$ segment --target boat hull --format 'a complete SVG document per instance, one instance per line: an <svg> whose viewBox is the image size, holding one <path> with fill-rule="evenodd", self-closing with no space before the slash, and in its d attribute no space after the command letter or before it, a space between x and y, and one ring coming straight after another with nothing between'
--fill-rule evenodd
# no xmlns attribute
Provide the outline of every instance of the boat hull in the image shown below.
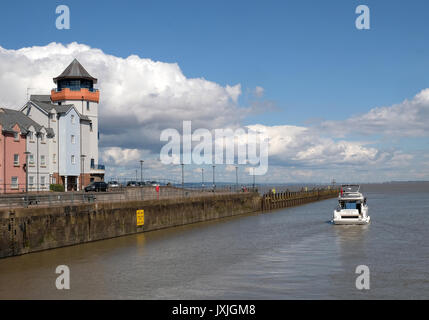
<svg viewBox="0 0 429 320"><path fill-rule="evenodd" d="M364 225L369 224L370 220L370 217L368 216L365 218L341 218L333 219L332 222L333 224L338 225Z"/></svg>

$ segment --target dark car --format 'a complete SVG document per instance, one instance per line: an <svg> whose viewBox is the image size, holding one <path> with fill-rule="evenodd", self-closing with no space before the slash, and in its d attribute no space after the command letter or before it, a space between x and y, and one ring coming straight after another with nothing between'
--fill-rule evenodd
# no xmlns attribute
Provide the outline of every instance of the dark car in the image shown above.
<svg viewBox="0 0 429 320"><path fill-rule="evenodd" d="M128 181L127 183L127 187L134 187L138 186L137 182L135 181Z"/></svg>
<svg viewBox="0 0 429 320"><path fill-rule="evenodd" d="M108 188L108 184L104 182L100 181L101 182L92 182L91 184L84 188L85 192L99 192L101 191L106 192Z"/></svg>

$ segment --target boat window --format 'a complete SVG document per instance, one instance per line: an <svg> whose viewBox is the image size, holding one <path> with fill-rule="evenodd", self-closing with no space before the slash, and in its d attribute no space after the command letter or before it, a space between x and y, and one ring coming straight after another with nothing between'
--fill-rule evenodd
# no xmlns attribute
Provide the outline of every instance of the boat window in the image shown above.
<svg viewBox="0 0 429 320"><path fill-rule="evenodd" d="M345 204L345 209L357 209L356 202L348 202L346 203Z"/></svg>

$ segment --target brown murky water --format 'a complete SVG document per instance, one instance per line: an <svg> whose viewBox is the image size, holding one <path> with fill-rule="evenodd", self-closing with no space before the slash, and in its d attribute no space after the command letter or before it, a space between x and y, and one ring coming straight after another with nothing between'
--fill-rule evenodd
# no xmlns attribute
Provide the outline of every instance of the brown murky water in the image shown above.
<svg viewBox="0 0 429 320"><path fill-rule="evenodd" d="M429 298L429 189L420 187L382 185L363 188L367 195L372 221L369 226L334 226L328 223L336 203L335 199L265 214L258 214L119 238L10 258L0 260L0 299L9 299L201 299L372 299L376 298L411 299ZM60 291L55 288L55 268L59 265L68 265L71 271L71 290ZM364 264L370 268L370 291L360 291L355 288L356 266Z"/></svg>

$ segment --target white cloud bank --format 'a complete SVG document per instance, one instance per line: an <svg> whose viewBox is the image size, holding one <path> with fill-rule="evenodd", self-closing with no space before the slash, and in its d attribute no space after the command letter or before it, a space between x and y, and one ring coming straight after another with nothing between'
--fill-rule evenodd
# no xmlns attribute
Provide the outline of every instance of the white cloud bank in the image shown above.
<svg viewBox="0 0 429 320"><path fill-rule="evenodd" d="M376 134L399 137L421 137L429 135L429 89L424 89L416 95L410 100L406 100L401 103L385 107L377 107L362 115L357 115L343 121L326 121L321 124L321 128L338 135L344 136L353 133L357 133L369 135Z"/></svg>

